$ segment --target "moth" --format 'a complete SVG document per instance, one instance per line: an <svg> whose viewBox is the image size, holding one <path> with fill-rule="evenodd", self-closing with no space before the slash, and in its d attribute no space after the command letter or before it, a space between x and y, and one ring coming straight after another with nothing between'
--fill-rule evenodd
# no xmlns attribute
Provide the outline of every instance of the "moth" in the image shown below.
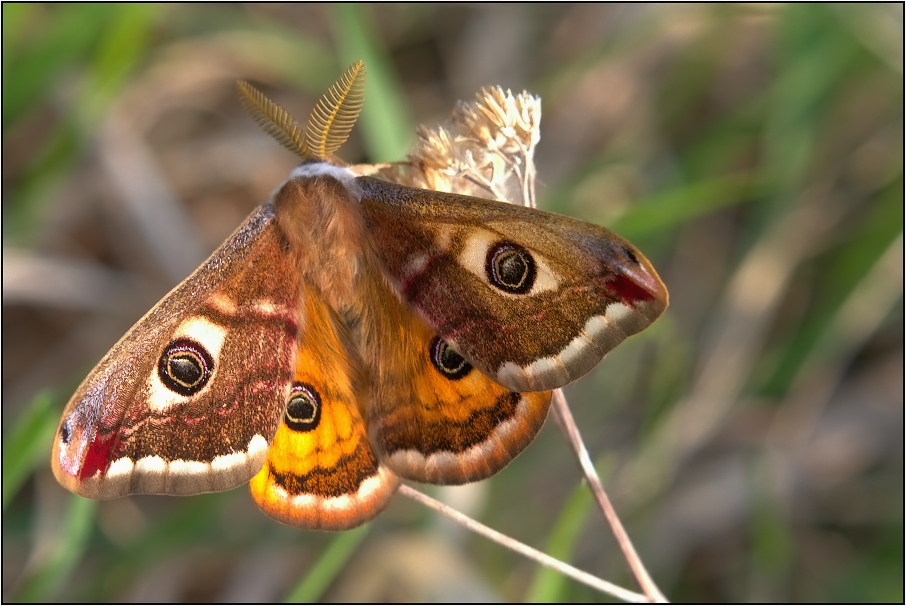
<svg viewBox="0 0 906 606"><path fill-rule="evenodd" d="M359 115L364 93L364 66L358 62L320 100L306 129L251 86L240 82L242 100L265 129L304 161L207 261L135 324L86 378L64 409L52 451L53 474L64 487L85 497L106 499L139 493L183 495L231 489L250 480L251 495L263 511L279 521L302 528L340 530L371 520L388 502L402 479L439 484L459 484L481 480L499 471L533 440L546 418L552 391L584 375L622 340L650 325L667 307L668 293L649 261L627 241L604 228L562 216L496 201L414 188L359 174L333 157Z"/></svg>

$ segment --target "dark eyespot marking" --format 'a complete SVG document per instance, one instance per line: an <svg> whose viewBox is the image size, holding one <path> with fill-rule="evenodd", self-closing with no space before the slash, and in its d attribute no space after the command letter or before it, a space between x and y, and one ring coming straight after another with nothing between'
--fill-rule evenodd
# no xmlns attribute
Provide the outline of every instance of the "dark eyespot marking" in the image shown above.
<svg viewBox="0 0 906 606"><path fill-rule="evenodd" d="M61 439L64 444L69 444L71 437L70 420L68 419L62 423L59 430L59 434Z"/></svg>
<svg viewBox="0 0 906 606"><path fill-rule="evenodd" d="M633 250L628 247L624 246L620 246L620 248L627 258L632 261L636 265L640 265L639 261L636 255Z"/></svg>
<svg viewBox="0 0 906 606"><path fill-rule="evenodd" d="M468 362L439 337L435 336L429 347L431 362L438 371L448 379L453 380L457 380L466 376L474 368Z"/></svg>
<svg viewBox="0 0 906 606"><path fill-rule="evenodd" d="M290 429L302 432L307 432L316 428L320 422L322 406L321 398L316 389L308 383L293 383L284 417L284 421Z"/></svg>
<svg viewBox="0 0 906 606"><path fill-rule="evenodd" d="M191 396L198 392L206 386L210 379L213 371L213 361L209 353L202 345L195 341L183 338L171 342L165 349L159 359L158 366L158 375L164 385L175 393L185 396Z"/></svg>
<svg viewBox="0 0 906 606"><path fill-rule="evenodd" d="M530 291L536 279L537 271L533 258L524 248L511 242L501 241L492 246L489 250L486 259L486 274L490 283L497 288L511 294L525 294Z"/></svg>

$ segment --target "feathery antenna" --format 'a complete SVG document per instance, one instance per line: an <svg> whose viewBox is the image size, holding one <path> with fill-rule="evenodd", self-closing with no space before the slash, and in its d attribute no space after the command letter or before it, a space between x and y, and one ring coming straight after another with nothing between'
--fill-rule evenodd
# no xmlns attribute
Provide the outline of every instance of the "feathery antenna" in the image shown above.
<svg viewBox="0 0 906 606"><path fill-rule="evenodd" d="M303 132L302 127L289 113L247 82L239 81L237 85L241 103L259 125L286 148L305 159L327 159L337 151L346 140L360 113L364 99L365 65L360 61L346 70L339 80L320 98L309 119L307 130Z"/></svg>
<svg viewBox="0 0 906 606"><path fill-rule="evenodd" d="M364 99L365 65L360 61L350 67L319 101L309 119L306 140L310 152L316 157L324 159L334 154L346 140L361 111Z"/></svg>
<svg viewBox="0 0 906 606"><path fill-rule="evenodd" d="M307 159L311 155L306 143L305 134L298 122L286 111L268 98L260 91L247 82L240 80L237 84L241 103L252 117L264 130L289 150Z"/></svg>

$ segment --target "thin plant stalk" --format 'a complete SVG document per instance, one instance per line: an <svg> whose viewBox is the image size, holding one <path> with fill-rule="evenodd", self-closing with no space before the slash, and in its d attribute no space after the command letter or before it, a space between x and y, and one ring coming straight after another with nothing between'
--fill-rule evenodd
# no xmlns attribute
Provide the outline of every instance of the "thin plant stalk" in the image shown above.
<svg viewBox="0 0 906 606"><path fill-rule="evenodd" d="M563 435L572 448L586 480L626 559L633 573L649 600L653 602L666 603L667 599L659 589L643 564L604 489L581 437L562 390L558 389L554 392L552 400L554 414Z"/></svg>
<svg viewBox="0 0 906 606"><path fill-rule="evenodd" d="M432 509L458 523L466 528L491 540L509 549L595 589L627 602L638 603L651 603L651 599L645 595L631 591L587 573L484 525L464 514L403 483L399 488L400 493Z"/></svg>

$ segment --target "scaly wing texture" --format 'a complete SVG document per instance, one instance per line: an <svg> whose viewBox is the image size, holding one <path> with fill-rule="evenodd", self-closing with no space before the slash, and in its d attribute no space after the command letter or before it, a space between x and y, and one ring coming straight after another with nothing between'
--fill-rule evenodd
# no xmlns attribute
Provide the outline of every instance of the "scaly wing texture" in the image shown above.
<svg viewBox="0 0 906 606"><path fill-rule="evenodd" d="M542 211L474 198L408 188L361 176L357 181L363 192L362 208L384 269L403 297L425 323L476 368L513 391L541 391L561 387L587 372L623 339L646 328L667 306L667 291L647 259L627 241L604 228Z"/></svg>
<svg viewBox="0 0 906 606"><path fill-rule="evenodd" d="M296 311L297 277L274 221L274 208L266 205L258 209L210 259L159 303L118 342L80 386L65 409L54 443L52 466L58 481L70 490L93 498L110 498L135 493L188 494L229 489L247 481L259 470L282 415L292 379L297 331Z"/></svg>
<svg viewBox="0 0 906 606"><path fill-rule="evenodd" d="M402 477L416 481L440 484L459 484L483 479L499 471L530 443L545 421L551 397L551 393L517 393L497 384L472 366L430 329L390 291L384 280L377 275L377 259L363 267L363 275L374 277L363 281L361 301L380 301L380 305L370 305L360 321L363 355L374 379L367 418L368 430L372 445L384 463Z"/></svg>
<svg viewBox="0 0 906 606"><path fill-rule="evenodd" d="M263 468L252 480L249 488L260 508L270 516L284 523L309 529L340 530L355 526L373 517L385 506L399 484L398 478L379 462L369 443L362 414L367 391L358 356L349 352L348 340L341 336L343 329L317 291L310 287L306 289L305 322L289 402Z"/></svg>

